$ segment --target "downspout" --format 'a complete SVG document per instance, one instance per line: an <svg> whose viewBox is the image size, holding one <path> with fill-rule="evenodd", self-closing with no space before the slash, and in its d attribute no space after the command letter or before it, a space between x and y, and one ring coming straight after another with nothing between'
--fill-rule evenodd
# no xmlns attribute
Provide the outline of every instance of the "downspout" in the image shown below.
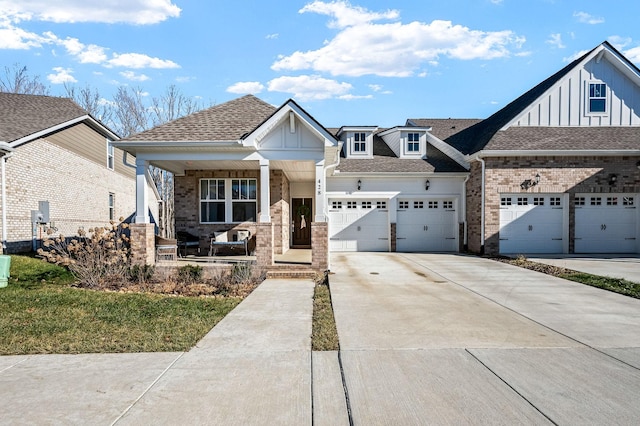
<svg viewBox="0 0 640 426"><path fill-rule="evenodd" d="M481 244L480 248L481 254L484 254L485 246L485 160L478 156L477 158L481 163L481 241L480 239Z"/></svg>
<svg viewBox="0 0 640 426"><path fill-rule="evenodd" d="M328 212L328 199L326 195L326 182L328 175L329 171L335 169L339 165L340 161L340 153L342 150L343 143L339 141L338 145L338 149L336 152L335 161L331 164L325 166L325 185L323 197L327 198L326 199L325 206L326 211L324 213L327 223L329 219ZM331 268L331 256L327 256L327 269L330 270ZM327 251L329 251L329 241L327 241Z"/></svg>
<svg viewBox="0 0 640 426"><path fill-rule="evenodd" d="M1 175L2 183L1 187L2 207L2 253L5 254L7 249L7 210L6 187L6 160L11 157L12 153L8 153L2 156L1 165Z"/></svg>
<svg viewBox="0 0 640 426"><path fill-rule="evenodd" d="M466 204L467 198L466 185L471 175L467 175L463 181L462 190L462 206L463 228L463 250L468 251L468 225L466 216L467 212Z"/></svg>

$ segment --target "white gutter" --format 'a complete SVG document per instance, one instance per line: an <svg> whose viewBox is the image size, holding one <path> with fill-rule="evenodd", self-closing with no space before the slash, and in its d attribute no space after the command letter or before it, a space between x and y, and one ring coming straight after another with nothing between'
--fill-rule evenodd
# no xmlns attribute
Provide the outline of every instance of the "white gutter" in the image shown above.
<svg viewBox="0 0 640 426"><path fill-rule="evenodd" d="M461 202L462 206L463 230L463 247L468 249L468 225L466 217L466 189L466 185L471 175L467 175L464 180L462 186L462 198Z"/></svg>
<svg viewBox="0 0 640 426"><path fill-rule="evenodd" d="M1 187L2 207L2 253L5 254L7 247L7 210L6 187L6 160L12 156L14 151L12 147L5 142L0 142L0 152L3 152L4 154L1 159L1 176L2 182Z"/></svg>
<svg viewBox="0 0 640 426"><path fill-rule="evenodd" d="M481 177L481 242L481 247L480 245L481 254L484 254L485 238L485 162L482 157L478 156L477 160L481 162L481 170L482 168Z"/></svg>

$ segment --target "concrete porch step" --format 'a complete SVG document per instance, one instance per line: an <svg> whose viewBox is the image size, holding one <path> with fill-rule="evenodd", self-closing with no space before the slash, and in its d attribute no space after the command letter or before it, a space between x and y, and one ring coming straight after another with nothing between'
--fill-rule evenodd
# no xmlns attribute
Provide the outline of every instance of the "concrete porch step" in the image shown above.
<svg viewBox="0 0 640 426"><path fill-rule="evenodd" d="M267 278L278 279L282 278L291 279L314 279L318 277L318 273L309 267L302 268L298 267L294 268L290 267L288 268L272 267L268 269L267 274L266 273Z"/></svg>

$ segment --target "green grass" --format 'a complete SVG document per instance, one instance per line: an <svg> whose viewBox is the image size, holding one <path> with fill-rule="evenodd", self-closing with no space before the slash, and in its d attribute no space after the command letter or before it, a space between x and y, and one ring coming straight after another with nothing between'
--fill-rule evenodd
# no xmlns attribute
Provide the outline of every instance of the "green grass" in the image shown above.
<svg viewBox="0 0 640 426"><path fill-rule="evenodd" d="M168 351L187 351L220 320L240 302L240 298L207 298L177 297L147 294L118 293L84 290L70 287L74 278L63 268L27 256L12 256L10 286L0 289L0 354L82 353Z"/></svg>
<svg viewBox="0 0 640 426"><path fill-rule="evenodd" d="M623 279L612 278L593 275L574 271L558 274L557 276L570 280L592 286L604 289L618 293L636 298L640 298L640 283L636 283Z"/></svg>
<svg viewBox="0 0 640 426"><path fill-rule="evenodd" d="M331 302L330 291L327 280L321 283L316 283L314 294L312 333L312 350L317 351L324 351L339 350L338 336Z"/></svg>

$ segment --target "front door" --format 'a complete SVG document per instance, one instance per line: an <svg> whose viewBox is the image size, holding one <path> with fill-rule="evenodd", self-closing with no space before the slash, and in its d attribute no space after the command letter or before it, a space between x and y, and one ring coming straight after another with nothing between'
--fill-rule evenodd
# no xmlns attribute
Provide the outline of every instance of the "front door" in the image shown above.
<svg viewBox="0 0 640 426"><path fill-rule="evenodd" d="M292 239L292 246L299 248L311 248L311 226L313 210L312 207L312 198L293 198L292 201L293 234Z"/></svg>

